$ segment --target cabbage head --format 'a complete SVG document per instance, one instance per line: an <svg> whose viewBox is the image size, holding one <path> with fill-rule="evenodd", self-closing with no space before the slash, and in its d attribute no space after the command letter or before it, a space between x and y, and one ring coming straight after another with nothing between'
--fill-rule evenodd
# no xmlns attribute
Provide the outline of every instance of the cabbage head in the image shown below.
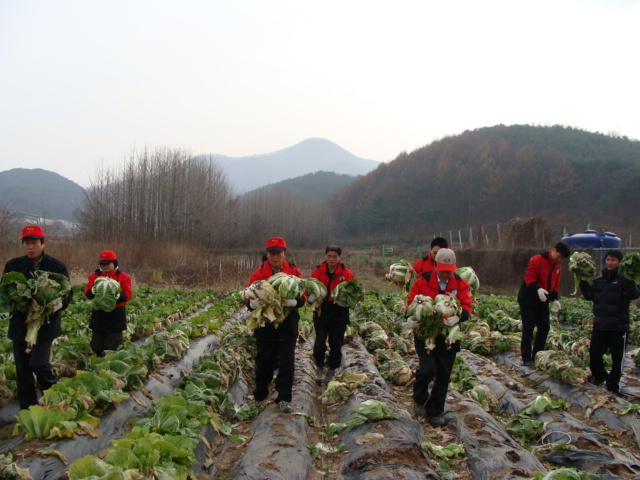
<svg viewBox="0 0 640 480"><path fill-rule="evenodd" d="M118 298L119 298L121 291L121 287L119 282L109 277L98 277L95 282L93 289L95 296L93 300L93 309L108 312L114 310Z"/></svg>

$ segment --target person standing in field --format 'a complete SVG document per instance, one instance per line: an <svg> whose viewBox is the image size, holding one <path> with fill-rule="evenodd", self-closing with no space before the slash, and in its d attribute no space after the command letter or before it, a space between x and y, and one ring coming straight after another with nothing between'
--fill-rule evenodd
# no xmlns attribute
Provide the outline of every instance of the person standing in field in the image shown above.
<svg viewBox="0 0 640 480"><path fill-rule="evenodd" d="M39 329L36 343L28 353L26 338L27 330L27 313L21 312L12 312L9 324L8 336L13 342L13 352L16 369L18 400L21 409L25 409L32 405L37 405L38 401L34 374L41 391L45 391L55 384L57 380L50 363L51 348L53 340L62 334L61 323L61 310L65 310L71 302L73 294L69 292L62 302L62 307L57 311L51 314ZM45 271L64 275L69 278L68 272L64 263L44 253L45 241L45 234L43 228L37 225L30 225L22 228L22 243L26 255L8 261L5 265L3 273L16 272L22 273L26 279L33 278L33 273L37 271Z"/></svg>
<svg viewBox="0 0 640 480"><path fill-rule="evenodd" d="M93 309L89 325L92 332L92 336L90 344L92 351L99 356L104 356L105 350L116 350L123 343L123 333L126 329L126 317L125 304L131 299L132 291L132 282L130 276L119 269L116 253L111 250L105 250L99 255L98 269L89 275L84 294L90 301L95 298L94 288L95 281L101 277L107 277L117 281L120 285L121 290L114 309L108 312L101 309Z"/></svg>
<svg viewBox="0 0 640 480"><path fill-rule="evenodd" d="M589 350L590 358L591 382L597 386L605 382L607 390L617 395L621 395L619 383L622 376L627 334L630 324L629 311L630 301L640 297L640 290L636 282L628 279L618 273L618 269L623 256L622 252L617 249L611 249L605 253L605 267L602 271L602 275L593 280L592 285L584 280L580 282L580 289L585 299L593 302L594 321ZM605 370L603 359L603 354L610 352L612 359L612 367L610 373Z"/></svg>
<svg viewBox="0 0 640 480"><path fill-rule="evenodd" d="M461 348L459 339L447 349L444 335L440 334L435 338L435 347L427 353L425 340L414 334L414 344L419 361L419 365L413 387L414 414L425 417L432 426L443 426L447 423L442 416L444 409L451 373L457 353ZM450 327L468 319L471 313L472 299L470 292L470 285L463 279L453 272L457 269L455 253L450 248L440 248L435 256L434 268L433 272L427 272L417 279L410 290L408 303L411 304L416 295L424 295L433 299L440 294L449 294L458 298L462 310L460 316L453 316L443 319L443 323ZM429 393L429 384L434 381L431 391Z"/></svg>
<svg viewBox="0 0 640 480"><path fill-rule="evenodd" d="M260 403L268 398L269 392L268 387L273 378L276 364L279 366L275 384L277 395L275 402L283 413L291 413L292 389L294 376L295 349L298 336L299 308L305 305L306 299L304 295L297 299L285 299L285 306L290 308L288 315L279 325L277 329L271 324L256 328L254 332L257 348L255 374L255 387L253 392L256 403ZM293 264L286 262L287 248L285 240L281 236L267 239L265 250L267 258L263 265L251 274L248 286L259 280L268 280L272 275L281 272L303 278L302 272ZM259 299L249 299L246 304L251 311L259 307Z"/></svg>
<svg viewBox="0 0 640 480"><path fill-rule="evenodd" d="M316 382L322 383L324 378L325 355L327 350L327 338L329 343L328 366L331 372L340 366L342 357L341 350L347 325L349 324L349 309L347 305L332 298L331 293L337 284L355 279L354 274L341 263L342 249L334 244L325 248L326 257L324 262L313 270L311 276L321 281L327 289L327 298L323 299L321 305L314 313L314 325L316 336L313 351L313 356L315 360L317 371ZM313 294L308 297L308 301L311 305L317 300Z"/></svg>
<svg viewBox="0 0 640 480"><path fill-rule="evenodd" d="M419 277L426 273L434 270L434 260L438 250L441 248L448 248L448 243L446 239L442 237L435 237L431 242L430 246L430 250L428 254L415 262L413 267Z"/></svg>
<svg viewBox="0 0 640 480"><path fill-rule="evenodd" d="M549 304L551 303L551 311L555 313L560 310L559 291L561 272L561 261L570 256L570 248L565 242L558 242L551 250L534 256L530 259L517 298L519 304L522 323L521 354L523 365L528 366L532 365L537 352L545 350L546 341L550 326ZM532 348L533 332L536 328L536 333Z"/></svg>

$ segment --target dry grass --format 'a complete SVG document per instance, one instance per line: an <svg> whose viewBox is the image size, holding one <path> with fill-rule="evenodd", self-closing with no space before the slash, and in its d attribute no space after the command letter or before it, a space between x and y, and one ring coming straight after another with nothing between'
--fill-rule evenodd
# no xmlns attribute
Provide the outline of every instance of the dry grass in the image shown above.
<svg viewBox="0 0 640 480"><path fill-rule="evenodd" d="M93 244L50 238L46 245L46 252L64 262L68 267L73 285L85 283L88 275L96 269L99 253L107 248L116 251L121 269L131 275L135 286L148 285L159 288L211 288L218 291L228 291L245 287L251 273L262 264L262 248L219 251L208 251L185 244L155 244L151 243ZM479 276L481 283L481 293L515 294L520 284L527 262L539 249L521 248L506 250L469 248L457 251L458 264L472 266ZM421 255L415 248L403 250L396 249L393 254L385 256L383 265L382 252L378 249L353 249L343 246L342 262L352 270L364 288L386 291L397 291L397 287L389 285L384 279L390 264L403 258L413 262ZM300 250L290 249L287 259L299 267L305 276L309 276L312 270L324 260L324 250ZM25 254L19 242L3 245L0 251L0 261L2 265L11 258ZM571 276L565 273L566 291L571 291L572 285Z"/></svg>

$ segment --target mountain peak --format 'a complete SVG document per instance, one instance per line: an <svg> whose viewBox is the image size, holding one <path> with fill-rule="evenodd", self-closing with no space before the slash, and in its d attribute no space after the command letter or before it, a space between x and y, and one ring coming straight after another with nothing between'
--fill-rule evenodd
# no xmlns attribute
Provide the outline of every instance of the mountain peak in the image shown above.
<svg viewBox="0 0 640 480"><path fill-rule="evenodd" d="M313 137L302 141L292 146L276 151L264 154L236 157L217 155L207 156L212 160L224 167L229 179L239 193L243 193L270 184L320 171L333 172L338 174L355 175L363 175L375 169L379 165L378 161L359 158L338 145L326 139ZM250 172L258 174L253 176Z"/></svg>

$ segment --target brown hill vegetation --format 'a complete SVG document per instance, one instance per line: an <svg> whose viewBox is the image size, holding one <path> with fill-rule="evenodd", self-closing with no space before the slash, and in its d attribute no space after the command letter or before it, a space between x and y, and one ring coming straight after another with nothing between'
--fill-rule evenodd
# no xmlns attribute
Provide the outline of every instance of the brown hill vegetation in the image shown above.
<svg viewBox="0 0 640 480"><path fill-rule="evenodd" d="M389 238L407 240L443 229L504 222L515 217L544 216L553 223L576 222L627 225L638 220L637 204L640 199L640 191L636 187L640 181L640 142L567 127L500 126L465 132L459 136L445 138L408 154L404 153L343 189L333 198L332 211L338 235L352 238L377 233Z"/></svg>

